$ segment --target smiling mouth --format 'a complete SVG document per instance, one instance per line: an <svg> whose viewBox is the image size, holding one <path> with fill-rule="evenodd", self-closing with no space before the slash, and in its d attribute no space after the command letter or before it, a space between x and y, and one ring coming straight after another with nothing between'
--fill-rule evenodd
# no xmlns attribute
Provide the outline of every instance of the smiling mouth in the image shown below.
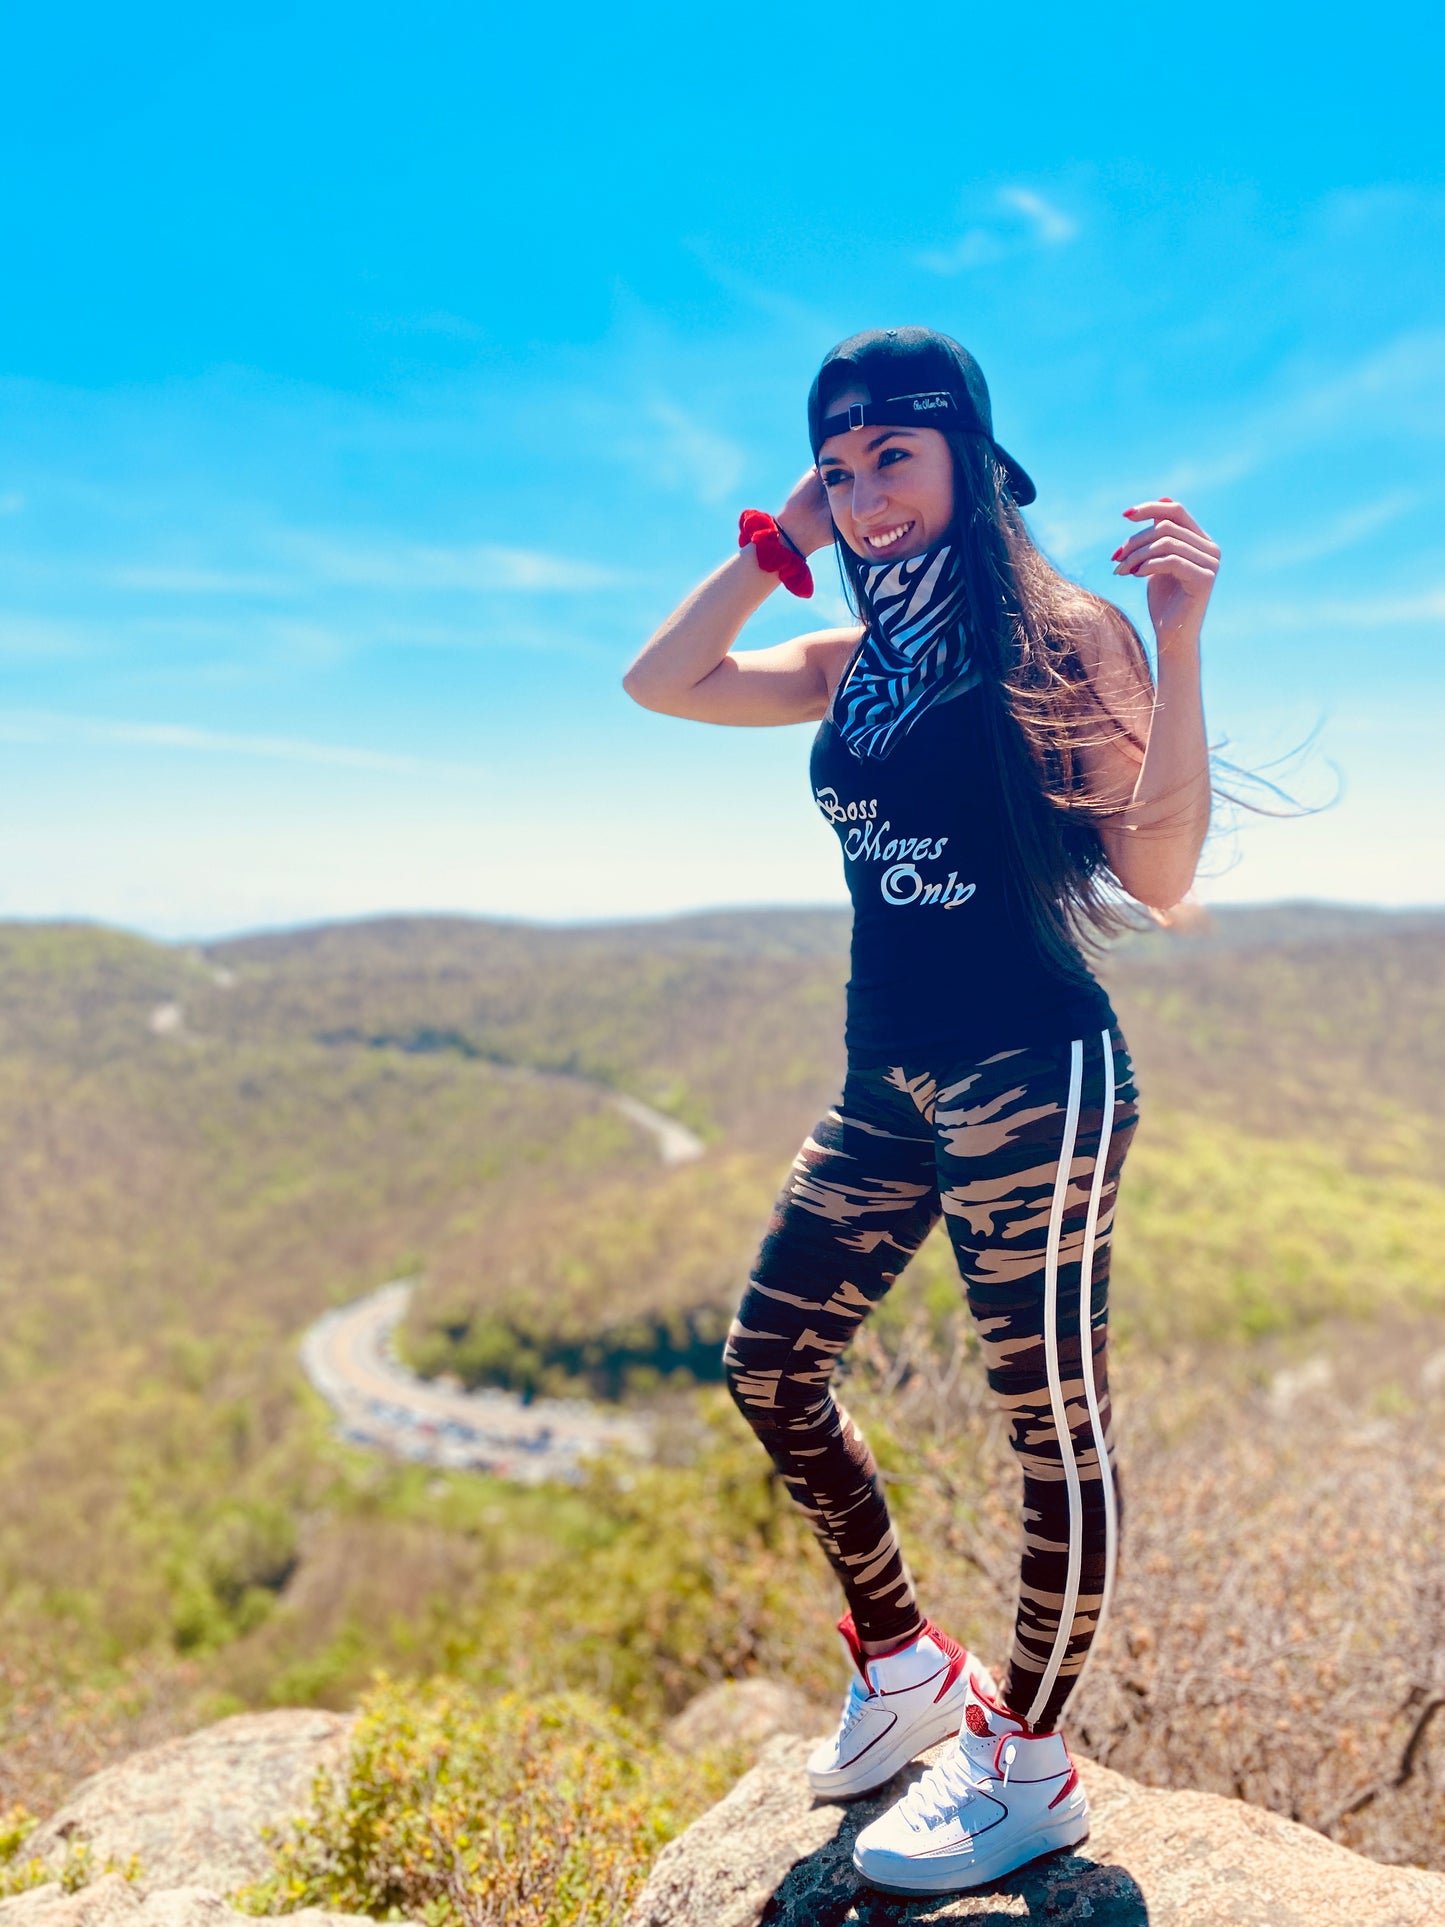
<svg viewBox="0 0 1445 1927"><path fill-rule="evenodd" d="M864 538L870 549L880 552L895 546L911 532L916 524L910 520L874 535L868 535Z"/></svg>

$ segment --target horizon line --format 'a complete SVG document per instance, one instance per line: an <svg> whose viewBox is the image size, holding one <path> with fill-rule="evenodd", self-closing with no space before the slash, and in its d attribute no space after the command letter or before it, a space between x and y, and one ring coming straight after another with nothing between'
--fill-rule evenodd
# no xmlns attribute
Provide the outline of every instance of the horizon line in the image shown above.
<svg viewBox="0 0 1445 1927"><path fill-rule="evenodd" d="M632 915L549 919L452 908L379 910L246 926L211 935L164 935L97 916L11 913L0 915L0 930L15 928L88 929L129 937L168 948L205 950L264 938L405 922L470 924L561 933L574 931L630 929L730 917L785 916L851 916L849 903L816 900L787 903L727 903ZM1397 904L1316 897L1282 897L1205 903L1197 906L1206 920L1217 915L1295 911L1397 920L1445 917L1445 901ZM1169 932L1161 926L1163 934L1188 935L1184 930Z"/></svg>

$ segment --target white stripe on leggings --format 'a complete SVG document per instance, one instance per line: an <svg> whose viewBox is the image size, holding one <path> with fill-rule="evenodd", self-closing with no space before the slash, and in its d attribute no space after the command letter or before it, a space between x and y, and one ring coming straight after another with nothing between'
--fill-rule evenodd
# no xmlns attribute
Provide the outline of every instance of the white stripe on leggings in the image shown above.
<svg viewBox="0 0 1445 1927"><path fill-rule="evenodd" d="M1092 1656L1110 1608L1115 1574L1118 1539L1117 1500L1100 1411L1094 1371L1091 1318L1092 1278L1099 1215L1111 1135L1116 1093L1112 1036L1107 1029L1101 1032L1104 1075L1102 1121L1081 1259L1080 1309L1080 1343L1087 1405L1103 1490L1105 1521L1105 1575L1094 1635L1080 1680Z"/></svg>
<svg viewBox="0 0 1445 1927"><path fill-rule="evenodd" d="M1057 1331L1058 1263L1063 1218L1071 1175L1081 1098L1083 1041L1078 1038L1071 1043L1070 1081L1063 1137L1055 1184L1046 1247L1044 1321L1045 1356L1052 1415L1064 1470L1068 1502L1068 1564L1063 1606L1051 1654L1027 1717L1031 1726L1038 1722L1055 1683L1068 1643L1078 1593L1082 1554L1082 1499L1079 1474L1063 1395L1059 1363Z"/></svg>
<svg viewBox="0 0 1445 1927"><path fill-rule="evenodd" d="M1081 1104L1083 1041L1075 1039L1071 1051L1071 1078L1060 1167L1056 1180L1046 1259L1045 1294L1045 1347L1052 1413L1060 1444L1069 1501L1069 1540L1065 1592L1058 1630L1048 1664L1028 1716L1031 1725L1041 1717L1067 1650L1077 1604L1082 1560L1082 1494L1063 1396L1056 1333L1058 1255ZM1092 1438L1103 1483L1105 1522L1105 1577L1094 1637L1102 1630L1111 1599L1117 1554L1117 1504L1094 1376L1091 1321L1092 1275L1098 1223L1116 1095L1112 1040L1107 1028L1100 1033L1103 1065L1103 1098L1100 1130L1080 1263L1079 1328L1082 1372Z"/></svg>

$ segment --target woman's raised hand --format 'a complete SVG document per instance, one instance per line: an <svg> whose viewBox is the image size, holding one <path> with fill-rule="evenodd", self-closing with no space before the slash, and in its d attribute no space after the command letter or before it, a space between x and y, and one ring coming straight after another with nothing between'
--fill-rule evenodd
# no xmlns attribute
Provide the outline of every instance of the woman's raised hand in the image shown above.
<svg viewBox="0 0 1445 1927"><path fill-rule="evenodd" d="M834 526L827 502L826 493L816 468L810 467L794 486L776 519L791 542L806 555L830 545L834 539Z"/></svg>
<svg viewBox="0 0 1445 1927"><path fill-rule="evenodd" d="M1166 497L1123 510L1127 519L1152 522L1150 527L1138 530L1114 553L1115 574L1147 577L1149 614L1161 646L1186 637L1196 642L1219 566L1220 548L1181 505Z"/></svg>

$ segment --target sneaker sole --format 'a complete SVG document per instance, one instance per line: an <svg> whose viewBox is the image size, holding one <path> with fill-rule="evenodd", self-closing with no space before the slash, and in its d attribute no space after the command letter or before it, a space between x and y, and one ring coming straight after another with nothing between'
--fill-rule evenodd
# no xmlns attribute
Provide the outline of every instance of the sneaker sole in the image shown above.
<svg viewBox="0 0 1445 1927"><path fill-rule="evenodd" d="M857 1765L857 1778L845 1773L818 1775L808 1771L809 1788L820 1797L851 1799L881 1788L924 1750L959 1733L967 1702L967 1674L960 1678L956 1699L940 1703L938 1718L925 1727L915 1729L907 1735L891 1733L877 1748L861 1757ZM995 1689L988 1670L980 1666L971 1675L991 1698Z"/></svg>
<svg viewBox="0 0 1445 1927"><path fill-rule="evenodd" d="M881 1892L900 1895L962 1893L993 1885L1012 1874L1032 1866L1056 1853L1076 1848L1088 1841L1090 1829L1086 1818L1081 1831L1072 1831L1070 1826L1063 1823L1036 1832L1019 1845L1025 1850L1021 1855L1008 1855L983 1867L976 1864L966 1870L966 1878L949 1877L944 1868L934 1865L932 1879L904 1879L895 1874L883 1877L870 1873L855 1851L852 1861L854 1868L869 1886ZM925 1863L919 1863L920 1876L925 1870Z"/></svg>

